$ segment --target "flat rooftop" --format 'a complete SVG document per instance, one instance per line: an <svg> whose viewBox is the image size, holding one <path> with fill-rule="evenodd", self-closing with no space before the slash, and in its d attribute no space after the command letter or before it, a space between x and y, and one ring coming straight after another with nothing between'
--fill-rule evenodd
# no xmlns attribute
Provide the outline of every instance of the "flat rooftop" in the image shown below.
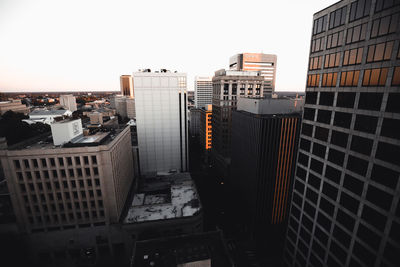
<svg viewBox="0 0 400 267"><path fill-rule="evenodd" d="M169 175L147 178L144 184L137 194L134 197L132 203L124 220L125 224L178 218L192 216L199 212L201 208L200 200L197 191L196 187L189 173L179 173Z"/></svg>
<svg viewBox="0 0 400 267"><path fill-rule="evenodd" d="M232 261L227 251L222 235L221 231L213 231L211 232L199 233L188 235L182 235L173 237L154 239L136 242L133 254L133 266L137 267L152 266L176 266L181 267L188 266L211 267L209 266L228 267L232 267L233 265Z"/></svg>

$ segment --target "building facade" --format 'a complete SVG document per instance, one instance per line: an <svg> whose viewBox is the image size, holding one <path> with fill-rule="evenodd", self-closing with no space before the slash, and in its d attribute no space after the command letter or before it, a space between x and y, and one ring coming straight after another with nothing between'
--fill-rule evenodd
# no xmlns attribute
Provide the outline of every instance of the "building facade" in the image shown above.
<svg viewBox="0 0 400 267"><path fill-rule="evenodd" d="M199 133L200 143L201 149L205 151L205 152L209 152L211 150L212 146L212 105L207 105L207 107L200 110L200 120Z"/></svg>
<svg viewBox="0 0 400 267"><path fill-rule="evenodd" d="M133 74L133 78L135 86L136 117L140 165L141 173L176 170L183 172L188 171L188 117L186 87L186 74L182 73L172 73L162 69L162 72L137 72Z"/></svg>
<svg viewBox="0 0 400 267"><path fill-rule="evenodd" d="M230 163L231 147L231 131L232 111L236 110L237 99L240 97L263 97L264 79L259 72L240 71L226 70L222 70L215 71L215 75L213 78L212 125L212 145L211 156L214 163L217 164L217 171L227 176L228 168Z"/></svg>
<svg viewBox="0 0 400 267"><path fill-rule="evenodd" d="M400 92L400 54L399 50L400 32L399 24L400 6L399 1L376 0L343 0L314 14L314 20L311 41L305 103L297 165L284 258L287 266L398 266L400 247L399 231L400 227L400 206L399 202L400 190L399 176L400 172L400 128Z"/></svg>
<svg viewBox="0 0 400 267"><path fill-rule="evenodd" d="M17 99L19 100L0 101L0 115L2 115L8 111L10 110L14 112L21 113L22 113L25 115L27 115L29 113L30 109L26 105L21 103L21 100Z"/></svg>
<svg viewBox="0 0 400 267"><path fill-rule="evenodd" d="M101 133L95 136L72 136L73 146L56 146L50 140L51 136L43 136L17 144L0 151L0 158L20 231L29 233L36 232L43 232L111 224L119 221L129 190L134 178L133 174L130 129L127 127L113 136L108 133ZM56 130L53 134L60 134Z"/></svg>
<svg viewBox="0 0 400 267"><path fill-rule="evenodd" d="M60 100L60 105L64 106L65 107L72 112L76 111L77 110L76 99L72 94L67 94L69 95L60 95L59 102Z"/></svg>
<svg viewBox="0 0 400 267"><path fill-rule="evenodd" d="M230 58L229 66L231 70L246 71L260 71L265 80L264 87L264 94L274 92L275 88L276 70L277 56L272 54L254 53L243 53L235 55Z"/></svg>
<svg viewBox="0 0 400 267"><path fill-rule="evenodd" d="M194 86L195 94L194 98L195 102L195 107L197 108L201 108L205 107L210 104L212 104L212 96L213 92L212 77L202 77L196 76L194 82Z"/></svg>
<svg viewBox="0 0 400 267"><path fill-rule="evenodd" d="M239 219L242 228L255 242L257 251L267 258L275 266L280 262L283 248L286 222L288 212L290 191L293 181L300 129L301 115L303 100L239 98L237 110L232 113L232 159L230 180L226 183L232 188L233 193L241 204L240 210L244 212L241 217L243 220Z"/></svg>
<svg viewBox="0 0 400 267"><path fill-rule="evenodd" d="M196 136L197 137L199 136L200 124L200 114L201 110L196 108L193 108L189 110L189 126L190 124L189 131L191 136L194 137Z"/></svg>
<svg viewBox="0 0 400 267"><path fill-rule="evenodd" d="M134 98L134 93L133 80L131 75L121 75L120 77L121 95L131 98Z"/></svg>

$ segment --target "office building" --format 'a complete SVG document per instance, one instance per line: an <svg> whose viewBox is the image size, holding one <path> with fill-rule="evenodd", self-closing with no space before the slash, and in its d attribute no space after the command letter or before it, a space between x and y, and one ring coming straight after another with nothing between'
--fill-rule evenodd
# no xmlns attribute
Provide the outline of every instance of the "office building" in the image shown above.
<svg viewBox="0 0 400 267"><path fill-rule="evenodd" d="M212 147L212 105L208 105L204 108L200 109L200 118L199 133L200 143L201 149L208 153L211 149Z"/></svg>
<svg viewBox="0 0 400 267"><path fill-rule="evenodd" d="M196 76L194 82L195 96L194 94L195 106L197 108L201 108L205 107L210 104L212 104L212 98L213 90L212 77L202 77Z"/></svg>
<svg viewBox="0 0 400 267"><path fill-rule="evenodd" d="M200 114L201 110L196 108L193 108L189 110L189 132L192 137L197 137L199 136L200 120Z"/></svg>
<svg viewBox="0 0 400 267"><path fill-rule="evenodd" d="M264 94L271 93L275 91L276 68L277 60L277 56L272 54L254 53L243 53L241 54L236 54L230 58L229 66L231 70L246 71L260 71L265 80L264 87Z"/></svg>
<svg viewBox="0 0 400 267"><path fill-rule="evenodd" d="M21 100L13 99L14 100L4 101L0 101L0 115L2 115L8 111L14 111L12 112L22 113L25 115L27 115L28 114L30 109L26 105L21 103Z"/></svg>
<svg viewBox="0 0 400 267"><path fill-rule="evenodd" d="M131 98L134 98L134 91L133 80L131 75L121 75L120 77L121 95Z"/></svg>
<svg viewBox="0 0 400 267"><path fill-rule="evenodd" d="M215 72L213 79L212 123L212 145L211 156L213 161L217 166L217 171L227 177L230 161L231 149L231 129L232 111L236 109L237 99L240 97L263 97L264 80L260 72L242 71L226 70L222 69Z"/></svg>
<svg viewBox="0 0 400 267"><path fill-rule="evenodd" d="M241 204L239 209L243 212L238 220L245 231L255 243L258 252L270 262L275 267L281 260L288 210L288 202L290 190L293 181L300 129L301 113L304 101L299 99L245 98L239 98L237 108L232 114L232 152L231 175L227 184L232 188L233 193Z"/></svg>
<svg viewBox="0 0 400 267"><path fill-rule="evenodd" d="M399 107L400 65L399 43L400 39L399 16L400 8L399 1L376 0L343 0L314 14L308 70L305 103L297 165L284 258L287 266L399 266L400 240L399 236L400 222L400 185L399 181L400 167L400 111Z"/></svg>
<svg viewBox="0 0 400 267"><path fill-rule="evenodd" d="M73 112L77 110L76 99L72 94L67 94L69 95L60 95L59 101L61 106L63 106L72 112Z"/></svg>
<svg viewBox="0 0 400 267"><path fill-rule="evenodd" d="M139 267L156 266L198 267L209 267L213 266L226 267L231 267L235 266L229 254L221 231L208 232L200 233L148 240L140 241L136 243L133 253L131 266Z"/></svg>
<svg viewBox="0 0 400 267"><path fill-rule="evenodd" d="M187 171L189 162L188 157L188 123L186 85L186 74L177 72L173 73L166 70L161 70L161 72L150 72L146 70L141 72L137 72L133 74L133 78L135 86L136 118L138 141L140 165L140 169L142 174L153 172L176 170L183 172Z"/></svg>
<svg viewBox="0 0 400 267"><path fill-rule="evenodd" d="M14 145L0 151L0 158L20 231L29 233L70 229L81 227L104 225L118 222L121 216L124 205L133 180L132 154L130 132L129 127L112 132L101 132L91 135L83 135L80 119L76 120L66 120L52 124L52 134L39 136Z"/></svg>

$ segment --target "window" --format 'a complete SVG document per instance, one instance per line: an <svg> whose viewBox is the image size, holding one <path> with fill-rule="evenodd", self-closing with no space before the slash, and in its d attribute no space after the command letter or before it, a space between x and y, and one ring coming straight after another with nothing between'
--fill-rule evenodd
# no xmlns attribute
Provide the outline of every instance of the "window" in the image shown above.
<svg viewBox="0 0 400 267"><path fill-rule="evenodd" d="M335 87L337 82L337 72L333 72L335 73L324 73L322 77L322 83L321 87Z"/></svg>
<svg viewBox="0 0 400 267"><path fill-rule="evenodd" d="M351 171L352 171L362 176L365 176L366 174L367 169L368 165L368 162L362 159L360 159L351 155L349 155L347 164L347 168Z"/></svg>
<svg viewBox="0 0 400 267"><path fill-rule="evenodd" d="M322 58L324 57L320 56L315 57L311 58L310 57L309 70L314 70L321 69L322 63Z"/></svg>
<svg viewBox="0 0 400 267"><path fill-rule="evenodd" d="M352 139L351 146L351 150L355 151L362 154L369 156L372 150L373 140L366 138L358 136L353 136Z"/></svg>
<svg viewBox="0 0 400 267"><path fill-rule="evenodd" d="M341 132L333 130L332 132L331 139L331 143L338 146L346 148L347 144L348 136L348 134Z"/></svg>
<svg viewBox="0 0 400 267"><path fill-rule="evenodd" d="M21 167L19 160L14 160L14 162L15 168L20 169Z"/></svg>
<svg viewBox="0 0 400 267"><path fill-rule="evenodd" d="M319 82L320 76L319 74L310 74L312 75L308 75L308 79L307 84L308 87L317 87L319 86Z"/></svg>
<svg viewBox="0 0 400 267"><path fill-rule="evenodd" d="M366 199L372 203L388 211L390 210L393 198L393 196L369 184L367 192Z"/></svg>
<svg viewBox="0 0 400 267"><path fill-rule="evenodd" d="M302 126L302 134L306 135L311 137L312 136L313 126L309 124L305 123L303 123Z"/></svg>
<svg viewBox="0 0 400 267"><path fill-rule="evenodd" d="M88 165L89 163L88 156L84 156L83 159L84 157L84 164Z"/></svg>
<svg viewBox="0 0 400 267"><path fill-rule="evenodd" d="M351 212L355 214L357 214L358 209L359 205L359 201L342 191L340 199L340 204L346 209Z"/></svg>
<svg viewBox="0 0 400 267"><path fill-rule="evenodd" d="M322 37L312 40L311 45L311 53L322 51L324 49L325 41L325 37Z"/></svg>
<svg viewBox="0 0 400 267"><path fill-rule="evenodd" d="M30 167L29 162L29 160L25 159L24 162L25 168L29 168Z"/></svg>
<svg viewBox="0 0 400 267"><path fill-rule="evenodd" d="M389 8L395 6L400 5L400 2L396 0L377 0L376 2L375 11L376 13Z"/></svg>
<svg viewBox="0 0 400 267"><path fill-rule="evenodd" d="M314 20L313 29L313 35L318 34L325 31L327 19L327 15L324 16Z"/></svg>
<svg viewBox="0 0 400 267"><path fill-rule="evenodd" d="M332 148L329 149L328 160L331 162L340 166L342 166L344 161L344 153Z"/></svg>
<svg viewBox="0 0 400 267"><path fill-rule="evenodd" d="M237 95L237 85L238 84L234 83L232 85L232 95Z"/></svg>
<svg viewBox="0 0 400 267"><path fill-rule="evenodd" d="M80 157L75 157L75 161L76 165L80 165L81 164L80 159Z"/></svg>
<svg viewBox="0 0 400 267"><path fill-rule="evenodd" d="M304 108L304 119L310 120L312 121L314 120L315 110L316 109L308 108Z"/></svg>
<svg viewBox="0 0 400 267"><path fill-rule="evenodd" d="M378 118L376 117L369 116L363 115L356 115L356 118L354 128L356 130L373 134L375 134L376 131Z"/></svg>
<svg viewBox="0 0 400 267"><path fill-rule="evenodd" d="M400 67L395 67L394 69L391 85L394 86L399 86L400 84Z"/></svg>
<svg viewBox="0 0 400 267"><path fill-rule="evenodd" d="M317 121L322 123L329 124L330 124L331 115L331 111L325 110L318 110L318 112Z"/></svg>
<svg viewBox="0 0 400 267"><path fill-rule="evenodd" d="M385 218L386 217L379 212L378 212L374 209L366 205L364 205L362 215L361 217L367 222L374 226L383 232L386 224L387 219Z"/></svg>
<svg viewBox="0 0 400 267"><path fill-rule="evenodd" d="M339 65L340 57L341 53L339 52L335 53L333 53L331 54L325 55L324 67L325 69L328 68L338 67Z"/></svg>
<svg viewBox="0 0 400 267"><path fill-rule="evenodd" d="M326 146L318 144L319 143L314 143L313 148L313 155L315 155L323 159L325 158L326 148Z"/></svg>
<svg viewBox="0 0 400 267"><path fill-rule="evenodd" d="M390 60L393 48L394 42L395 41L391 41L389 42L381 43L373 45L370 45L368 48L367 63L372 62L374 62L386 60Z"/></svg>
<svg viewBox="0 0 400 267"><path fill-rule="evenodd" d="M59 162L60 167L61 166L64 166L64 162L63 158L58 158Z"/></svg>
<svg viewBox="0 0 400 267"><path fill-rule="evenodd" d="M47 167L47 164L46 159L42 158L44 159L41 159L41 162L43 167Z"/></svg>
<svg viewBox="0 0 400 267"><path fill-rule="evenodd" d="M344 31L340 31L335 33L334 33L327 36L327 40L326 47L328 49L334 48L342 45L343 43L343 41Z"/></svg>
<svg viewBox="0 0 400 267"><path fill-rule="evenodd" d="M72 158L71 157L67 157L67 163L70 167L72 164Z"/></svg>
<svg viewBox="0 0 400 267"><path fill-rule="evenodd" d="M376 158L380 159L387 162L400 166L400 157L396 156L400 154L400 147L395 145L390 144L383 142L379 142L376 154Z"/></svg>
<svg viewBox="0 0 400 267"><path fill-rule="evenodd" d="M371 6L371 0L360 0L353 2L350 7L350 13L349 22L351 22L366 16L369 15Z"/></svg>
<svg viewBox="0 0 400 267"><path fill-rule="evenodd" d="M306 104L316 104L317 100L317 94L319 93L315 92L306 92Z"/></svg>
<svg viewBox="0 0 400 267"><path fill-rule="evenodd" d="M229 83L225 83L224 86L224 95L228 95L229 93Z"/></svg>
<svg viewBox="0 0 400 267"><path fill-rule="evenodd" d="M37 159L32 159L33 164L36 169L38 167L38 163Z"/></svg>
<svg viewBox="0 0 400 267"><path fill-rule="evenodd" d="M360 71L346 71L341 73L340 86L343 87L354 87L358 86L359 77L360 75Z"/></svg>
<svg viewBox="0 0 400 267"><path fill-rule="evenodd" d="M397 13L392 15L376 19L373 22L371 30L371 37L369 38L373 38L377 37L396 32L399 18L399 13Z"/></svg>
<svg viewBox="0 0 400 267"><path fill-rule="evenodd" d="M322 141L327 141L328 137L329 131L328 129L316 126L315 133L315 138L316 138Z"/></svg>
<svg viewBox="0 0 400 267"><path fill-rule="evenodd" d="M334 28L342 25L345 24L347 6L345 6L341 8L334 11L330 13L329 24L329 29L333 29Z"/></svg>
<svg viewBox="0 0 400 267"><path fill-rule="evenodd" d="M384 118L381 130L381 135L384 136L391 138L400 139L400 134L399 136L400 130L400 120L392 119L388 118Z"/></svg>
<svg viewBox="0 0 400 267"><path fill-rule="evenodd" d="M363 47L359 47L361 48L358 48L347 50L344 52L343 66L359 64L361 64L363 51Z"/></svg>
<svg viewBox="0 0 400 267"><path fill-rule="evenodd" d="M353 231L355 223L355 221L353 217L344 212L340 209L338 209L336 220L340 223L347 229L351 232Z"/></svg>
<svg viewBox="0 0 400 267"><path fill-rule="evenodd" d="M399 106L400 100L400 93L389 93L386 106L386 112L391 112L400 113L400 104Z"/></svg>
<svg viewBox="0 0 400 267"><path fill-rule="evenodd" d="M336 107L352 108L354 107L355 97L356 94L352 92L338 92L337 97ZM342 75L343 77L343 72Z"/></svg>
<svg viewBox="0 0 400 267"><path fill-rule="evenodd" d="M332 92L321 92L320 94L319 105L331 106L333 105L334 93Z"/></svg>
<svg viewBox="0 0 400 267"><path fill-rule="evenodd" d="M54 158L50 158L50 163L52 167L55 167L55 159Z"/></svg>
<svg viewBox="0 0 400 267"><path fill-rule="evenodd" d="M385 86L388 72L388 68L377 68L375 69L366 69L364 72L363 82L362 85L365 86Z"/></svg>
<svg viewBox="0 0 400 267"><path fill-rule="evenodd" d="M361 24L348 29L347 32L346 40L346 44L349 44L365 40L366 37L367 23L363 23L365 24Z"/></svg>
<svg viewBox="0 0 400 267"><path fill-rule="evenodd" d="M363 191L364 186L364 182L350 175L346 174L344 178L343 187L345 188L351 192L359 196L361 196Z"/></svg>
<svg viewBox="0 0 400 267"><path fill-rule="evenodd" d="M360 93L360 96L358 106L359 109L379 111L381 106L383 95L383 93Z"/></svg>

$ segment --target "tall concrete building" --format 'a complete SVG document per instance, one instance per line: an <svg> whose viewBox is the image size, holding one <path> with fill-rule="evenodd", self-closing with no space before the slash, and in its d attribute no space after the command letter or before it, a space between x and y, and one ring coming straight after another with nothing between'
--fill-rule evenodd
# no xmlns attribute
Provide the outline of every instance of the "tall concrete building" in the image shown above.
<svg viewBox="0 0 400 267"><path fill-rule="evenodd" d="M399 50L400 34L399 22L400 2L384 0L343 0L314 14L314 20L311 41L305 103L295 181L286 242L285 261L287 266L398 266L400 249L400 185L399 181L400 169L400 104L400 54Z"/></svg>
<svg viewBox="0 0 400 267"><path fill-rule="evenodd" d="M304 100L293 99L251 98L239 98L237 108L232 114L232 161L230 178L227 182L241 206L237 208L243 211L238 221L246 233L255 242L257 251L266 257L271 266L277 266L280 262L283 248L291 187L293 181L300 130L301 114Z"/></svg>
<svg viewBox="0 0 400 267"><path fill-rule="evenodd" d="M121 75L120 78L121 94L130 98L134 98L134 91L133 80L131 75Z"/></svg>
<svg viewBox="0 0 400 267"><path fill-rule="evenodd" d="M277 56L272 54L254 53L243 53L241 54L236 54L230 58L229 66L231 70L246 71L260 71L265 80L264 87L264 94L274 92L275 90L276 68L277 60Z"/></svg>
<svg viewBox="0 0 400 267"><path fill-rule="evenodd" d="M264 88L264 79L259 72L242 71L226 70L222 69L215 72L213 79L212 122L212 141L213 143L211 153L212 160L217 166L217 170L225 176L227 176L230 162L231 149L231 129L232 111L236 109L237 99L240 97L247 97L251 96L256 97L262 97Z"/></svg>
<svg viewBox="0 0 400 267"><path fill-rule="evenodd" d="M153 172L176 170L183 172L188 171L188 123L186 85L186 74L182 73L173 73L166 70L161 70L161 72L137 72L133 74L133 78L135 86L136 112L136 117L138 141L140 165L140 169L142 174Z"/></svg>
<svg viewBox="0 0 400 267"><path fill-rule="evenodd" d="M28 233L70 229L112 224L119 221L133 180L133 171L130 133L129 126L114 133L102 132L87 136L82 135L81 124L80 120L66 120L52 124L52 136L45 135L19 143L0 151L0 160L6 179L17 221L20 231Z"/></svg>
<svg viewBox="0 0 400 267"><path fill-rule="evenodd" d="M201 108L205 107L210 104L212 104L212 94L213 88L212 81L212 77L202 77L196 76L194 81L195 97L195 107L197 108Z"/></svg>
<svg viewBox="0 0 400 267"><path fill-rule="evenodd" d="M60 100L60 105L64 106L65 107L72 112L76 111L77 110L76 99L72 94L67 94L69 95L60 95L59 102Z"/></svg>

